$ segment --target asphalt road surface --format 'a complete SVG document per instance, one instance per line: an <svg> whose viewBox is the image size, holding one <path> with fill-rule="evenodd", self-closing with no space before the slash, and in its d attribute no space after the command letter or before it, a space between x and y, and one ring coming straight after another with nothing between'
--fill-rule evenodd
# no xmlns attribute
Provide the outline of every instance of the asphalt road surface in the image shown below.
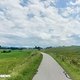
<svg viewBox="0 0 80 80"><path fill-rule="evenodd" d="M45 53L41 53L43 54L43 59L38 69L38 71L35 76L34 76L32 80L71 80L67 74L65 72L61 66L49 55Z"/></svg>

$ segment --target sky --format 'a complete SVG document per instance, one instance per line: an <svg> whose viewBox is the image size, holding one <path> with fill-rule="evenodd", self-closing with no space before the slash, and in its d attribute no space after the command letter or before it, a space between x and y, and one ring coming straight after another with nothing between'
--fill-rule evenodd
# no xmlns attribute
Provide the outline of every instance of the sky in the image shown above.
<svg viewBox="0 0 80 80"><path fill-rule="evenodd" d="M80 45L80 0L0 0L0 45L5 46L12 46L25 47L42 46L40 47L55 46L63 46Z"/></svg>

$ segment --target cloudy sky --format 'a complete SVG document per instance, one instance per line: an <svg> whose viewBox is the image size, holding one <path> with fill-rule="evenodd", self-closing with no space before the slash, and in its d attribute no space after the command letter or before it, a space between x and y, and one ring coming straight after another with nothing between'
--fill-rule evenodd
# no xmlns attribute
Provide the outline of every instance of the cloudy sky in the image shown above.
<svg viewBox="0 0 80 80"><path fill-rule="evenodd" d="M0 0L0 45L5 46L39 46L43 47L50 46L61 46L80 45L80 0Z"/></svg>

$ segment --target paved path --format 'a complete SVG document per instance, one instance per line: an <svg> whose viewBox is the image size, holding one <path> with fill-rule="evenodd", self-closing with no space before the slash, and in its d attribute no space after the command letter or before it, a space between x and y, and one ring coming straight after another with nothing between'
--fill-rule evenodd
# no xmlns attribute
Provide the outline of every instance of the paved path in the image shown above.
<svg viewBox="0 0 80 80"><path fill-rule="evenodd" d="M37 73L32 80L69 80L71 79L67 78L64 72L64 71L60 65L50 56L48 54L42 53L43 55L43 59L40 65Z"/></svg>

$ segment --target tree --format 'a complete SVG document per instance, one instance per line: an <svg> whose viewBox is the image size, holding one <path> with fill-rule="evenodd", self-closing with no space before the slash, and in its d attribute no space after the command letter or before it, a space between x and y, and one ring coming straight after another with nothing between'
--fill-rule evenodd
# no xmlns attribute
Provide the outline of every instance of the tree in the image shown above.
<svg viewBox="0 0 80 80"><path fill-rule="evenodd" d="M1 46L0 44L0 48L1 50Z"/></svg>
<svg viewBox="0 0 80 80"><path fill-rule="evenodd" d="M35 46L34 50L35 49L41 50L42 48L38 46Z"/></svg>

